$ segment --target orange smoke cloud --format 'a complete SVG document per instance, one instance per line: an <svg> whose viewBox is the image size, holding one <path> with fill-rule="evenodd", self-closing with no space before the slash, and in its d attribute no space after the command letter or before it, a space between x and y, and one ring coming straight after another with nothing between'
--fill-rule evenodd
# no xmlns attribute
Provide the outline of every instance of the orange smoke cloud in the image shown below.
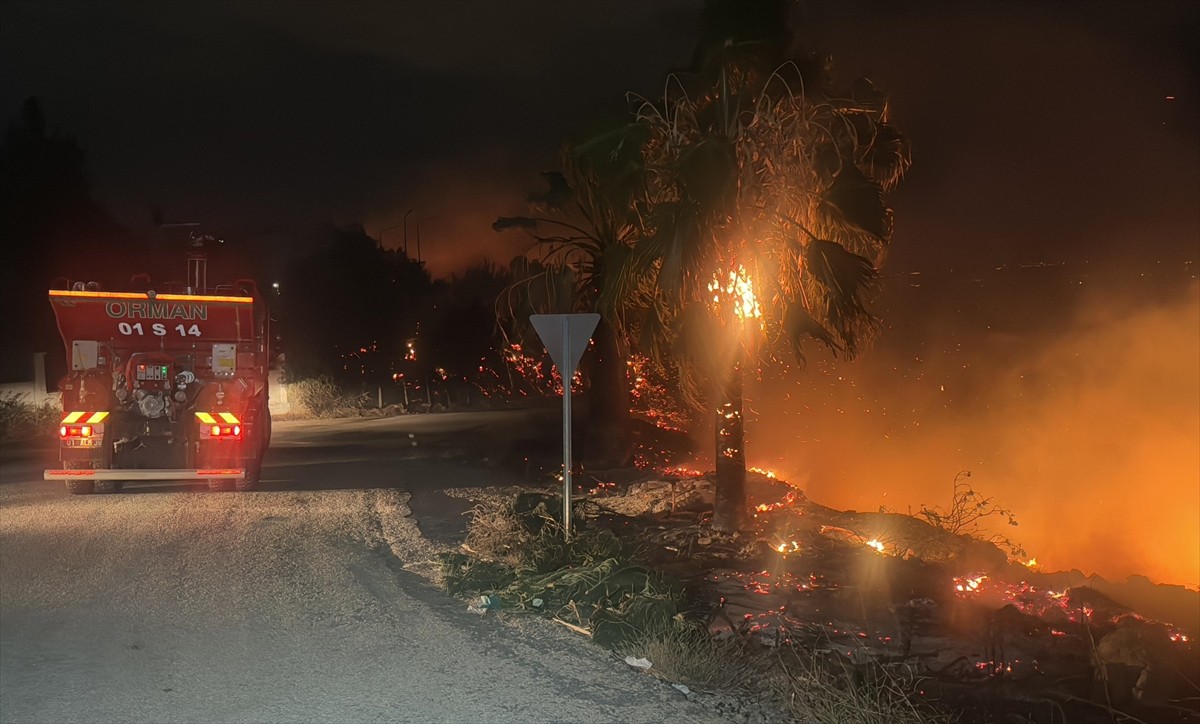
<svg viewBox="0 0 1200 724"><path fill-rule="evenodd" d="M1043 319L997 307L977 326L928 321L944 310L896 313L897 323L863 359L851 364L813 364L807 372L786 377L786 395L778 395L778 382L765 381L747 391L751 411L747 449L750 462L773 468L824 504L870 511L882 505L899 512L916 511L921 504L948 506L955 473L970 469L975 489L1016 514L1018 528L994 519L995 530L1021 543L1048 570L1080 569L1116 580L1135 574L1196 588L1200 582L1200 286L1194 280L1174 297L1149 299L1111 292L1064 303L1065 312L1048 310Z"/></svg>

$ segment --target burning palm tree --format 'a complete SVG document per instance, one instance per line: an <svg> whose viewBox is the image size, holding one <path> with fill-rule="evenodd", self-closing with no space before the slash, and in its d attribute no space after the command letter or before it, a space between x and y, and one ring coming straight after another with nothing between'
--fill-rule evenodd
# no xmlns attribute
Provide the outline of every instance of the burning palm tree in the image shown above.
<svg viewBox="0 0 1200 724"><path fill-rule="evenodd" d="M698 409L715 409L717 490L713 526L734 531L746 524L742 370L782 360L788 349L804 364L803 340L816 340L837 355L852 359L871 335L877 320L867 311L865 295L875 279L892 233L892 213L883 200L909 166L908 141L889 123L886 97L861 78L844 98L828 91L824 64L794 61L775 66L773 47L763 43L726 43L696 75L670 77L660 101L643 100L636 115L648 134L643 148L647 195L641 200L644 228L624 267L617 293L623 297L638 288L652 301L641 321L643 335L657 359L678 368L685 398Z"/></svg>

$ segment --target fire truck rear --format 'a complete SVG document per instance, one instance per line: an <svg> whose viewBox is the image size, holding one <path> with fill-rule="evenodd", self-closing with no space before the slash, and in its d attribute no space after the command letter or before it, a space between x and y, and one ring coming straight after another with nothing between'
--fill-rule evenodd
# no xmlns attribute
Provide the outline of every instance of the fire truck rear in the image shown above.
<svg viewBox="0 0 1200 724"><path fill-rule="evenodd" d="M60 467L43 473L46 480L62 480L72 494L119 492L124 482L145 480L206 481L210 489L249 489L259 481L262 459L269 442L267 316L264 302L251 279L206 290L199 272L196 285L169 291L106 291L91 283L48 292L67 355L68 374L61 382L63 416L59 429Z"/></svg>

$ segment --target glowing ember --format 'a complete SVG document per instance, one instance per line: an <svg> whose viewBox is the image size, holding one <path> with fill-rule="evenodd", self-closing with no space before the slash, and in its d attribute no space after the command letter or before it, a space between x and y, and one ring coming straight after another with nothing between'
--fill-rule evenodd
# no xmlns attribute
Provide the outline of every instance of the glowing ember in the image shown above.
<svg viewBox="0 0 1200 724"><path fill-rule="evenodd" d="M763 475L769 479L777 479L777 475L772 471L757 467L750 467L747 472L752 472L757 473Z"/></svg>
<svg viewBox="0 0 1200 724"><path fill-rule="evenodd" d="M988 576L984 574L975 574L964 577L955 577L954 582L955 590L960 593L965 594L972 594L978 592L981 585L984 581L988 580Z"/></svg>
<svg viewBox="0 0 1200 724"><path fill-rule="evenodd" d="M693 478L698 477L703 477L704 472L694 468L691 468L681 465L667 468L662 471L664 475L683 477L689 477Z"/></svg>
<svg viewBox="0 0 1200 724"><path fill-rule="evenodd" d="M775 548L777 552L785 556L800 550L800 544L796 541L791 541L779 543Z"/></svg>

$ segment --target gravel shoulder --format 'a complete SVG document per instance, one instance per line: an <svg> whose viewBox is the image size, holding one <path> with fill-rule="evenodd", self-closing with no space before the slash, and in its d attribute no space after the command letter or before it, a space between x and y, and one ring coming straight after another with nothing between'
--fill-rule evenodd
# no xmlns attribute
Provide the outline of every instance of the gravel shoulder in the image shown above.
<svg viewBox="0 0 1200 724"><path fill-rule="evenodd" d="M69 497L38 482L13 482L10 466L0 490L0 720L7 722L123 722L622 721L722 721L713 712L690 702L669 685L636 672L586 641L537 620L481 620L412 571L426 572L433 550L409 515L408 493L394 489L301 490L230 494L155 489L112 496Z"/></svg>

